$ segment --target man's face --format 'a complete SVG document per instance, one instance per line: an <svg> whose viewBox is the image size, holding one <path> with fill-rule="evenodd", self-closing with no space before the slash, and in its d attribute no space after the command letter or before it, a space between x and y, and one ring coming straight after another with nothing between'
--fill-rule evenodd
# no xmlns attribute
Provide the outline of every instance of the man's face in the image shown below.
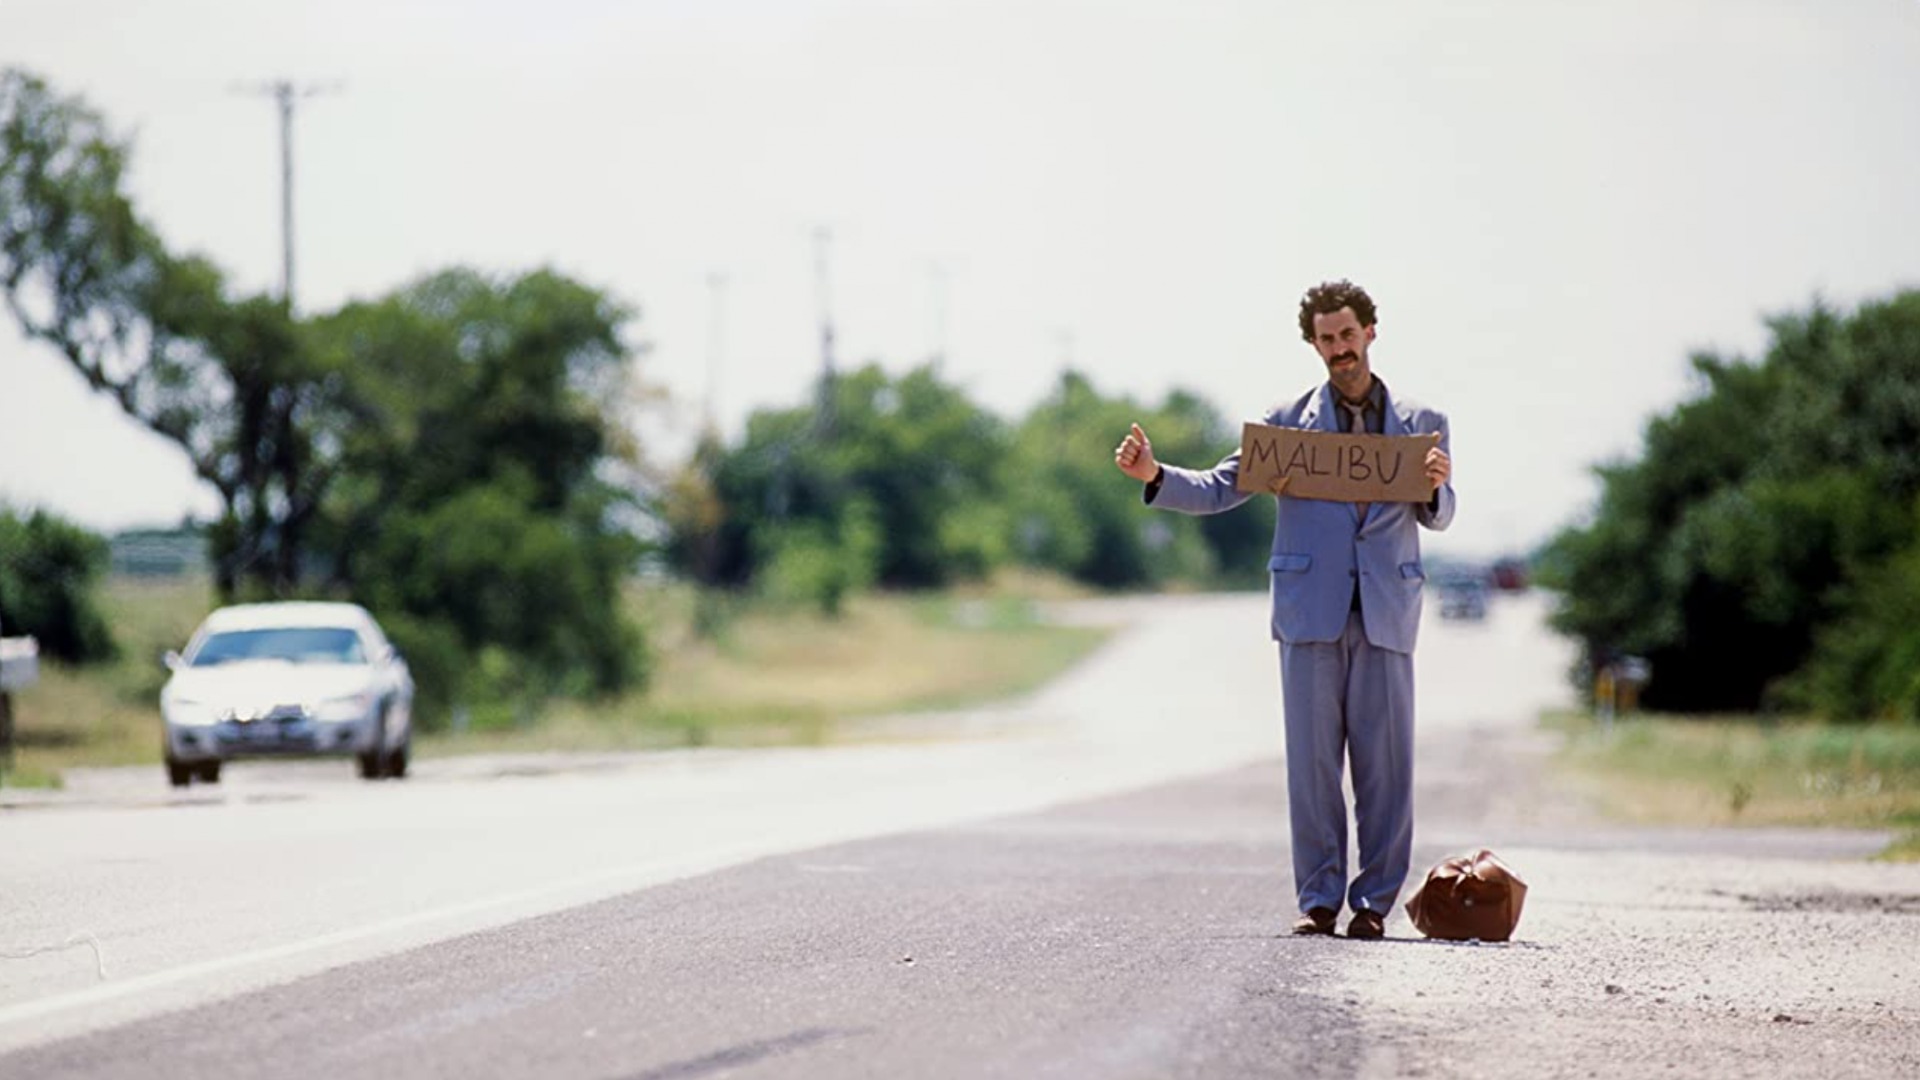
<svg viewBox="0 0 1920 1080"><path fill-rule="evenodd" d="M1343 307L1334 312L1315 314L1313 318L1314 346L1327 366L1330 380L1336 389L1347 398L1358 399L1370 389L1371 379L1368 350L1375 335L1375 327L1362 325L1350 307Z"/></svg>

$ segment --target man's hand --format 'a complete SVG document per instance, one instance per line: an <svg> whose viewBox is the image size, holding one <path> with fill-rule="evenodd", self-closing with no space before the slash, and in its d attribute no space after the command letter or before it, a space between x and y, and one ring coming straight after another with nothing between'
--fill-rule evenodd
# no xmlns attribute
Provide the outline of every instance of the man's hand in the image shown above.
<svg viewBox="0 0 1920 1080"><path fill-rule="evenodd" d="M1425 474L1435 490L1449 481L1451 473L1450 457L1438 446L1439 434L1434 435L1435 445L1426 453L1424 465Z"/></svg>
<svg viewBox="0 0 1920 1080"><path fill-rule="evenodd" d="M1115 464L1127 476L1145 483L1153 481L1159 473L1160 467L1154 456L1150 442L1141 427L1136 422L1115 451Z"/></svg>

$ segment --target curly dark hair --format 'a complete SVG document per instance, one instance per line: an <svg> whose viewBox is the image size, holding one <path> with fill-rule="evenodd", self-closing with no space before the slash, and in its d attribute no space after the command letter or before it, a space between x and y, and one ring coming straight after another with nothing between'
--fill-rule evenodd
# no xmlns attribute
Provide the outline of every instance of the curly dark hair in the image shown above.
<svg viewBox="0 0 1920 1080"><path fill-rule="evenodd" d="M1316 315L1333 313L1350 306L1362 327L1374 326L1376 322L1375 304L1365 290L1345 279L1331 282L1324 282L1308 290L1301 300L1298 319L1303 339L1311 344L1314 340L1313 320Z"/></svg>

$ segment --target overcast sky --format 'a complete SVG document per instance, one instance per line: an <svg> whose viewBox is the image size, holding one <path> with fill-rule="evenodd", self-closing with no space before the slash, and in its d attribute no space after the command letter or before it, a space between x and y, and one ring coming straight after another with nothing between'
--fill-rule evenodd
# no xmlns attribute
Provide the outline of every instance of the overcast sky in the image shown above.
<svg viewBox="0 0 1920 1080"><path fill-rule="evenodd" d="M1150 398L1188 387L1240 420L1324 377L1293 325L1298 294L1317 280L1346 275L1370 289L1382 309L1373 365L1395 390L1451 414L1461 512L1436 550L1485 555L1535 543L1591 506L1591 464L1635 450L1644 421L1690 393L1689 351L1756 352L1765 314L1804 307L1816 294L1844 306L1920 282L1920 0L1618 0L1606 4L1372 2L924 2L499 0L0 0L0 63L24 66L91 103L132 139L135 204L174 248L207 253L249 292L279 288L279 141L274 107L234 88L280 76L334 87L304 103L296 123L297 302L308 313L379 294L453 263L509 273L549 264L637 305L646 375L675 395L677 420L642 437L671 455L697 420L717 354L717 408L730 432L752 408L798 403L818 365L813 230L826 225L841 361L905 370L944 343L951 377L1011 418L1047 394L1068 359L1106 390ZM125 419L46 348L25 345L9 320L0 329L0 500L47 507L95 528L164 523L218 511L179 451ZM727 279L716 350L710 276Z"/></svg>

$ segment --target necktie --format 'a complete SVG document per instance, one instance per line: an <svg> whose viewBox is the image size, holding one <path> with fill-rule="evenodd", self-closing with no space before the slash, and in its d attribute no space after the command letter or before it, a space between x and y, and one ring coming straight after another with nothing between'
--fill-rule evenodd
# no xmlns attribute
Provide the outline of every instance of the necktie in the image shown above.
<svg viewBox="0 0 1920 1080"><path fill-rule="evenodd" d="M1353 434L1366 434L1368 430L1365 415L1366 402L1356 405L1342 400L1341 406L1349 411L1350 417L1349 432ZM1360 519L1364 519L1370 507L1370 502L1355 502L1356 511Z"/></svg>

